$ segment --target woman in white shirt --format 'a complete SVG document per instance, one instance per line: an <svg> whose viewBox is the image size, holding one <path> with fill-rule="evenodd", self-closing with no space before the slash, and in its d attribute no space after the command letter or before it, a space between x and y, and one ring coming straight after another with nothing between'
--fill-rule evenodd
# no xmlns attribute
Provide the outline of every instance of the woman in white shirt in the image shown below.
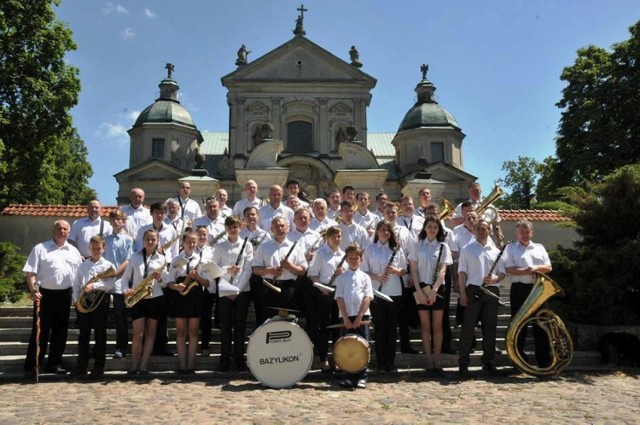
<svg viewBox="0 0 640 425"><path fill-rule="evenodd" d="M129 375L141 374L148 375L147 366L155 341L157 323L163 312L164 308L163 285L163 270L167 263L165 256L158 252L158 231L149 228L143 235L143 248L139 251L132 255L124 274L130 286L124 292L125 300L134 294L134 289L146 279L150 279L151 295L141 300L132 307L131 312L133 329L132 346L132 368L128 371Z"/></svg>
<svg viewBox="0 0 640 425"><path fill-rule="evenodd" d="M444 241L445 237L444 228L436 216L427 216L422 229L418 236L418 241L409 256L412 280L416 290L415 294L421 324L423 348L426 355L427 371L433 375L441 375L440 360L443 337L443 313L445 305L444 300L444 281L446 270L446 266L452 264L451 252L448 246ZM428 296L423 288L428 288ZM433 352L431 348L433 344Z"/></svg>
<svg viewBox="0 0 640 425"><path fill-rule="evenodd" d="M393 303L379 299L371 305L372 314L375 328L375 348L378 368L390 372L398 371L395 365L396 342L398 317L401 306L403 281L401 277L407 274L407 265L404 252L396 238L392 225L384 219L376 225L373 243L366 248L363 255L363 261L360 268L364 272L368 274L371 279L373 288L391 297Z"/></svg>

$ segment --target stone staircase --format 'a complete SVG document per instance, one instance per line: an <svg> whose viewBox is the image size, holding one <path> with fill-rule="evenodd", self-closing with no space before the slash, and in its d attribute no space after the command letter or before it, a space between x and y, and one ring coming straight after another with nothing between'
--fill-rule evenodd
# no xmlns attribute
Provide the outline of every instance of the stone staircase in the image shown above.
<svg viewBox="0 0 640 425"><path fill-rule="evenodd" d="M0 307L0 380L19 378L23 376L23 364L30 334L32 307ZM502 369L511 368L511 362L506 354L505 337L510 319L509 310L508 289L504 289L502 299L504 305L500 307L498 316L497 347L502 351L496 358L496 366ZM213 374L219 364L220 346L220 331L214 328L210 347L211 355L207 357L199 356L195 359L199 377L206 373ZM109 328L107 339L107 358L105 369L106 374L115 376L126 373L130 365L130 359L112 359L111 355L115 350L115 329ZM63 359L63 365L68 369L72 369L77 361L77 344L78 330L75 325L75 309L71 309L70 327L66 349ZM599 369L600 354L596 352L576 351L569 370ZM172 374L178 367L177 355L173 357L161 356L152 356L148 369L153 373ZM424 355L400 354L399 341L395 365L402 371L420 370L424 368ZM482 334L480 328L476 328L477 349L471 356L471 368L480 366ZM442 354L442 368L457 371L457 354ZM411 343L414 348L421 349L420 329L411 329ZM173 321L169 318L169 343L171 348L175 350L175 329ZM252 307L250 309L246 336L250 336L255 328L255 320ZM459 341L460 327L454 327L452 331L452 350L457 350ZM452 293L450 324L455 325L455 308L457 301L457 295ZM316 356L310 373L319 371L320 364ZM373 346L369 368L377 367ZM527 340L526 352L533 352L533 340ZM297 324L304 327L303 317Z"/></svg>

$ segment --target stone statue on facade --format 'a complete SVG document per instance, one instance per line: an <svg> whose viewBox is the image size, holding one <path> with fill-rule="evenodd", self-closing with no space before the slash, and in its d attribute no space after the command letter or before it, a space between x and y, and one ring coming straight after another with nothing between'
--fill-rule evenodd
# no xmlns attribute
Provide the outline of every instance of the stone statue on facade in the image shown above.
<svg viewBox="0 0 640 425"><path fill-rule="evenodd" d="M294 35L299 35L303 36L306 35L303 24L304 16L304 12L309 10L305 9L303 3L300 8L296 9L296 10L300 11L300 15L296 18L296 23L295 28L293 31Z"/></svg>
<svg viewBox="0 0 640 425"><path fill-rule="evenodd" d="M274 127L272 123L267 122L261 126L261 132L262 140L269 140L273 139L273 137Z"/></svg>
<svg viewBox="0 0 640 425"><path fill-rule="evenodd" d="M240 66L245 65L248 63L248 54L252 51L248 51L245 45L243 44L240 48L237 53L237 59L235 63L236 66Z"/></svg>
<svg viewBox="0 0 640 425"><path fill-rule="evenodd" d="M356 128L352 126L348 126L346 130L348 141L351 142L355 141L357 136L358 132Z"/></svg>
<svg viewBox="0 0 640 425"><path fill-rule="evenodd" d="M351 65L359 68L363 66L363 65L359 58L359 53L355 46L351 46L349 53L351 61Z"/></svg>
<svg viewBox="0 0 640 425"><path fill-rule="evenodd" d="M422 79L425 80L426 80L426 76L429 69L429 68L428 64L422 64L420 70L421 68L422 75Z"/></svg>

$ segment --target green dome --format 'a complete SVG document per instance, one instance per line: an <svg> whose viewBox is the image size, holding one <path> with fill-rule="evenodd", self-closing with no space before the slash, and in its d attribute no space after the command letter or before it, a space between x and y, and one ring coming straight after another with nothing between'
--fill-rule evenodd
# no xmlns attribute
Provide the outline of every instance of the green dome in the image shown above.
<svg viewBox="0 0 640 425"><path fill-rule="evenodd" d="M438 104L434 95L436 88L426 77L426 69L423 74L423 78L418 84L415 90L417 94L417 101L413 107L409 110L403 119L399 127L398 132L423 127L452 127L459 130L460 128L454 116Z"/></svg>
<svg viewBox="0 0 640 425"><path fill-rule="evenodd" d="M160 90L160 96L154 103L143 110L138 117L133 127L135 128L147 123L178 123L196 129L196 127L190 114L180 103L178 99L178 93L179 87L176 81L169 77L161 81L159 86Z"/></svg>
<svg viewBox="0 0 640 425"><path fill-rule="evenodd" d="M133 126L134 128L146 123L177 123L194 128L196 127L189 112L177 101L160 99L146 108L141 112Z"/></svg>

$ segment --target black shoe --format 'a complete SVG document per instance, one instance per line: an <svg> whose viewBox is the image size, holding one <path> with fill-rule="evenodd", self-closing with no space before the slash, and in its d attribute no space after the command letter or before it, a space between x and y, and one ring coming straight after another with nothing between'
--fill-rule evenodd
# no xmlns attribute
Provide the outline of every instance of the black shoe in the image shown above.
<svg viewBox="0 0 640 425"><path fill-rule="evenodd" d="M341 381L340 380L339 386L343 388L352 388L354 387L354 383L349 379L345 379Z"/></svg>
<svg viewBox="0 0 640 425"><path fill-rule="evenodd" d="M165 347L153 351L152 355L163 356L173 357L175 355L174 351L173 351L166 347Z"/></svg>
<svg viewBox="0 0 640 425"><path fill-rule="evenodd" d="M91 372L91 377L95 378L102 377L104 374L104 369L102 368L93 368Z"/></svg>
<svg viewBox="0 0 640 425"><path fill-rule="evenodd" d="M185 369L178 369L177 372L178 375L185 375L187 374L187 370Z"/></svg>
<svg viewBox="0 0 640 425"><path fill-rule="evenodd" d="M488 362L483 365L483 371L487 373L492 376L498 376L499 374L499 370L490 362Z"/></svg>
<svg viewBox="0 0 640 425"><path fill-rule="evenodd" d="M398 372L398 368L394 366L387 366L385 369L386 372L394 373Z"/></svg>
<svg viewBox="0 0 640 425"><path fill-rule="evenodd" d="M136 375L140 372L139 371L135 369L131 369L126 372L127 375L132 376Z"/></svg>
<svg viewBox="0 0 640 425"><path fill-rule="evenodd" d="M72 371L72 375L77 376L82 376L87 375L87 368L85 367L78 367Z"/></svg>
<svg viewBox="0 0 640 425"><path fill-rule="evenodd" d="M469 370L467 365L460 365L459 368L459 375L461 379L465 379L469 377Z"/></svg>
<svg viewBox="0 0 640 425"><path fill-rule="evenodd" d="M46 373L51 373L61 375L65 375L69 372L67 370L59 366L55 366L51 367L47 367L45 370Z"/></svg>
<svg viewBox="0 0 640 425"><path fill-rule="evenodd" d="M187 375L195 375L196 373L194 369L188 369L185 371Z"/></svg>
<svg viewBox="0 0 640 425"><path fill-rule="evenodd" d="M230 370L230 366L227 364L220 364L216 370L218 372L227 372Z"/></svg>

